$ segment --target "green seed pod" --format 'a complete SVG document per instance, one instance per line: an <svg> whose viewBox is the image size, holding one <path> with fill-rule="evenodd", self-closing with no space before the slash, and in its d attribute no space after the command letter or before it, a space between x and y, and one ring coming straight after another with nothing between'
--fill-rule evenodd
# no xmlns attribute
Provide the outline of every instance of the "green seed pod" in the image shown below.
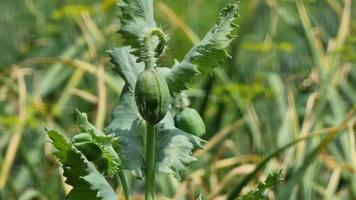
<svg viewBox="0 0 356 200"><path fill-rule="evenodd" d="M84 142L74 143L74 146L82 152L89 161L92 161L97 159L102 155L102 151L101 151L100 147L98 147L95 143L88 141Z"/></svg>
<svg viewBox="0 0 356 200"><path fill-rule="evenodd" d="M91 137L89 133L80 133L78 134L77 134L72 137L72 142L74 143L78 143L88 141L92 140L91 139Z"/></svg>
<svg viewBox="0 0 356 200"><path fill-rule="evenodd" d="M168 109L170 97L169 90L168 86L164 78L159 72L154 69L150 69L144 71L139 74L135 88L135 98L138 109L142 117L148 122L152 124L156 124L165 116Z"/></svg>
<svg viewBox="0 0 356 200"><path fill-rule="evenodd" d="M206 133L205 132L206 130L205 125L202 119L199 114L195 109L189 108L185 108L185 109L177 113L176 114L174 118L175 123L176 127L184 131L185 132L198 136L201 136Z"/></svg>

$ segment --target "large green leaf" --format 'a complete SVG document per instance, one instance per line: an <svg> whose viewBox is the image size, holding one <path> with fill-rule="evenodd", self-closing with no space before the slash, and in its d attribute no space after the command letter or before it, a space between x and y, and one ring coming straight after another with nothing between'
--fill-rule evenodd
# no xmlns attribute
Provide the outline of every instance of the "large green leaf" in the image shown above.
<svg viewBox="0 0 356 200"><path fill-rule="evenodd" d="M156 124L157 129L156 156L156 168L157 172L162 173L168 173L178 175L179 172L185 170L185 165L191 163L197 159L191 155L194 148L202 148L202 144L206 142L205 141L193 135L187 133L175 127L174 126L174 121L171 112L168 112L164 119L157 125Z"/></svg>
<svg viewBox="0 0 356 200"><path fill-rule="evenodd" d="M120 9L121 13L120 19L121 25L119 32L124 40L124 45L131 46L134 51L132 53L138 57L136 58L140 58L140 49L142 46L142 41L144 36L147 31L151 29L156 27L156 24L154 20L153 7L153 0L121 0L118 5Z"/></svg>
<svg viewBox="0 0 356 200"><path fill-rule="evenodd" d="M236 37L233 33L237 26L232 22L237 18L238 7L237 3L233 4L230 4L223 8L219 15L219 20L211 30L207 33L205 37L188 52L181 63L176 62L172 69L163 69L162 71L164 74L169 86L172 93L177 92L186 89L186 83L190 82L192 78L201 72L210 72L213 68L221 66L229 55L226 50L226 49L234 38Z"/></svg>
<svg viewBox="0 0 356 200"><path fill-rule="evenodd" d="M48 135L52 141L54 146L57 150L56 155L60 162L62 163L64 171L63 175L66 177L66 183L72 186L73 188L69 193L65 199L72 200L84 199L89 200L113 200L118 199L114 191L104 177L96 168L94 164L86 159L86 157L69 141L65 137L59 133L55 131L51 130L47 130Z"/></svg>

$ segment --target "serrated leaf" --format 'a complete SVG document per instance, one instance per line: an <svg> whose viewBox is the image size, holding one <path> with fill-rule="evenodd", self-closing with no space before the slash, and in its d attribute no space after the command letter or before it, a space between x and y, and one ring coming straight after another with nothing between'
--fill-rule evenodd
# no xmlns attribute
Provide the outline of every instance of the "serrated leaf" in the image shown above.
<svg viewBox="0 0 356 200"><path fill-rule="evenodd" d="M238 4L230 4L223 8L219 15L219 20L216 24L207 34L200 43L199 43L192 48L185 57L184 59L194 64L198 65L199 71L204 72L210 71L214 68L223 65L224 60L229 56L225 48L229 46L232 40L236 37L233 33L234 30L237 26L233 22L237 16Z"/></svg>
<svg viewBox="0 0 356 200"><path fill-rule="evenodd" d="M153 0L121 0L118 5L120 9L121 13L120 19L121 25L119 32L122 36L124 40L124 44L131 47L135 51L131 52L139 58L140 56L140 50L142 43L141 43L146 32L151 29L156 27L156 24L154 20L153 7Z"/></svg>
<svg viewBox="0 0 356 200"><path fill-rule="evenodd" d="M57 150L55 154L63 166L64 171L63 175L67 178L65 182L73 187L73 188L66 197L66 199L71 200L85 199L88 200L113 200L118 199L114 191L104 177L95 167L93 163L87 160L83 154L79 150L75 148L73 144L64 137L64 136L57 132L52 130L47 130L48 135L52 141L52 143Z"/></svg>
<svg viewBox="0 0 356 200"><path fill-rule="evenodd" d="M193 135L186 133L178 128L174 127L174 120L170 112L168 112L164 119L156 126L157 130L156 155L156 168L157 172L161 173L165 173L174 174L179 177L179 172L186 170L186 165L196 160L196 158L192 156L192 151L197 148L201 148L205 141Z"/></svg>
<svg viewBox="0 0 356 200"><path fill-rule="evenodd" d="M238 200L264 200L265 198L265 192L269 189L276 186L279 182L281 177L281 171L277 171L279 172L274 172L268 175L268 176L265 181L266 182L259 182L256 189L248 192L239 198Z"/></svg>
<svg viewBox="0 0 356 200"><path fill-rule="evenodd" d="M92 139L91 141L95 143L101 149L103 154L102 157L107 163L107 165L97 165L98 169L106 174L111 176L115 174L119 171L119 166L120 168L121 161L115 149L119 150L119 144L118 139L109 134L105 134L101 131L99 130L89 122L86 114L81 112L77 110L77 124L80 128L81 132L90 134ZM100 162L102 161L97 161ZM100 164L102 163L97 163Z"/></svg>
<svg viewBox="0 0 356 200"><path fill-rule="evenodd" d="M219 15L219 19L215 26L207 33L205 37L188 52L181 63L176 62L172 69L167 68L162 70L172 93L179 92L182 90L186 89L186 83L190 82L194 76L200 73L210 72L214 68L223 65L225 59L229 56L226 49L236 36L232 34L236 27L236 25L232 22L237 18L238 7L237 3L233 4L230 4L223 8Z"/></svg>

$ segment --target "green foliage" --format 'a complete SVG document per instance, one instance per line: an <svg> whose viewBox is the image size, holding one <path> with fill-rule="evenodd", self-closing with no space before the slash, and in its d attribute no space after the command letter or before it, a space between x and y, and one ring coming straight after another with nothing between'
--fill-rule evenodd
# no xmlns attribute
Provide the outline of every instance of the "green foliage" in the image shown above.
<svg viewBox="0 0 356 200"><path fill-rule="evenodd" d="M225 49L229 46L231 42L236 36L233 32L237 26L234 22L237 16L238 6L237 2L234 4L230 4L223 8L219 15L219 19L215 26L209 31L203 39L188 52L184 58L184 60L196 65L199 71L204 72L210 72L213 68L217 67L222 66L226 59L229 55Z"/></svg>
<svg viewBox="0 0 356 200"><path fill-rule="evenodd" d="M119 5L121 12L121 28L119 32L124 39L124 44L130 47L118 48L109 51L112 63L116 65L116 70L126 83L121 94L121 100L113 115L113 121L106 129L106 133L113 133L123 142L120 150L124 164L124 168L135 170L139 175L144 168L146 178L145 189L145 199L150 200L154 199L155 172L175 174L178 178L180 172L186 169L186 165L197 159L191 156L193 149L201 148L204 141L197 137L175 127L172 110L168 109L170 102L170 93L174 96L186 87L185 81L196 75L199 71L207 72L220 65L228 55L225 49L234 37L232 33L235 26L232 21L237 17L237 4L230 4L221 11L218 22L201 42L190 50L184 60L185 65L173 67L175 71L169 70L162 71L152 68L157 68L157 59L164 51L167 37L163 31L156 27L153 15L153 4L151 0L144 1L136 0L131 1L123 0ZM144 60L144 69L138 64ZM132 63L135 59L137 63ZM202 66L206 67L203 71Z"/></svg>
<svg viewBox="0 0 356 200"><path fill-rule="evenodd" d="M122 92L119 105L117 107L113 112L113 120L105 130L106 133L114 133L120 140L123 164L124 168L127 169L141 171L144 166L144 147L143 143L144 139L144 121L141 117L136 106L133 94L133 84L127 83ZM156 171L162 173L177 173L185 169L185 165L195 160L191 155L193 149L201 147L204 141L192 135L186 133L174 127L174 121L170 109L163 120L156 125L158 138L157 137L156 160ZM134 60L133 56L128 48L117 48L112 50L110 55L116 68L115 71L122 71L130 64L131 70L126 72L124 78L126 80L131 80L125 77L130 77L135 83L139 72L143 70L141 63L132 63L126 62L129 60ZM127 59L119 59L123 57Z"/></svg>
<svg viewBox="0 0 356 200"><path fill-rule="evenodd" d="M283 184L273 191L276 199L307 200L320 199L351 200L356 199L356 179L353 170L347 166L356 166L353 152L355 148L352 120L346 120L344 126L339 126L350 112L356 108L355 26L356 4L348 0L340 1L239 1L238 37L227 50L231 56L222 68L209 73L211 67L216 66L219 62L194 59L189 56L191 45L196 46L213 24L219 9L234 0L162 0L150 1L120 0L120 14L116 6L117 0L72 1L52 0L50 4L45 0L27 1L5 0L1 2L0 37L0 139L0 199L41 199L62 200L67 191L57 166L46 150L46 135L41 134L41 122L48 123L68 138L75 133L83 133L72 127L75 107L86 112L100 129L111 122L110 109L120 105L113 114L125 117L114 117L115 123L109 124L117 130L104 132L115 136L125 148L113 148L120 157L121 168L135 169L140 176L142 168L146 169L144 130L146 125L132 103L137 74L145 68L144 62L137 63L133 53L145 61L143 37L150 28L162 27L169 35L169 48L156 64L159 70L170 84L172 96L187 88L187 82L192 89L185 91L191 99L191 107L196 109L204 118L207 132L203 138L211 141L204 151L195 152L197 161L190 153L200 146L193 143L196 139L176 129L174 123L157 137L156 164L160 171L171 173L187 169L180 183L168 175L157 176L156 185L159 197L172 199L178 193L195 200L200 193L201 200L213 195L216 200L227 195L234 200L249 186L256 184L255 180L283 164L287 173ZM107 178L114 189L126 188L108 174L108 158L102 156L99 139L93 143L95 134L86 133L92 148L79 150L98 172ZM112 58L127 63L120 68L115 67L120 76L108 70L111 66L107 61L105 51L124 42L129 52L113 49L111 54L120 54ZM118 24L117 13L122 20L124 9L141 20L121 23L123 30L135 30L120 38L115 34ZM239 167L252 162L257 166L251 173L240 176L234 173ZM133 194L143 193L142 180L128 178ZM157 45L158 37L154 35L155 61L164 47ZM193 56L211 47L205 43L204 48L196 48ZM329 130L335 131L336 136L325 142ZM214 51L218 57L228 57L222 51ZM303 134L312 136L307 140L298 140ZM188 185L191 189L181 193L180 188ZM89 153L100 155L101 160L90 157ZM25 109L25 122L18 113ZM175 112L170 111L166 126ZM158 144L164 146L164 151L158 151ZM120 170L119 173L132 174L126 170ZM24 74L24 85L21 84L21 74ZM230 181L225 181L231 174L235 174ZM25 87L25 101L21 103L22 99ZM338 164L331 169L330 162ZM327 76L320 76L325 69ZM152 10L148 11L154 5L155 17ZM185 161L196 160L188 165ZM16 137L21 142L16 145ZM100 72L103 65L103 78Z"/></svg>
<svg viewBox="0 0 356 200"><path fill-rule="evenodd" d="M124 44L127 46L131 46L133 50L133 54L137 57L138 61L142 61L142 60L146 55L145 49L145 45L143 42L145 36L148 31L156 27L156 24L154 20L153 9L153 0L123 0L119 2L119 7L121 11L121 15L119 19L120 19L121 25L119 32L124 40Z"/></svg>
<svg viewBox="0 0 356 200"><path fill-rule="evenodd" d="M119 147L118 139L109 134L107 136L88 122L87 115L84 113L80 113L77 109L77 124L80 129L80 131L85 133L89 133L91 137L91 141L101 149L102 153L102 157L96 162L98 169L106 174L111 176L117 173L119 169L121 162L119 156L116 151Z"/></svg>
<svg viewBox="0 0 356 200"><path fill-rule="evenodd" d="M144 46L143 40L152 30L156 30L153 15L152 1L124 1L119 4L122 13L121 22L121 28L119 32L125 40L125 44L132 47L115 48L109 51L112 63L116 66L114 69L124 79L126 83L125 87L121 94L120 103L113 113L113 120L110 125L106 128L106 133L113 133L120 138L122 146L121 150L124 162L124 168L140 171L143 167L144 159L143 153L144 123L133 100L133 92L137 77L144 67L141 62L148 50ZM220 12L218 23L213 27L202 41L194 47L186 56L183 62L185 65L178 64L170 70L158 68L166 77L171 94L185 89L185 80L196 75L199 71L206 72L211 71L213 68L221 65L223 61L228 55L225 49L234 37L231 33L235 27L232 21L237 17L237 4L230 4ZM167 115L161 122L156 125L158 138L157 137L156 161L157 172L178 174L181 171L185 169L185 165L195 160L195 158L191 156L192 150L202 146L203 140L177 129L174 125L174 121L170 109ZM134 59L138 62L134 64ZM139 56L136 58L132 55Z"/></svg>
<svg viewBox="0 0 356 200"><path fill-rule="evenodd" d="M242 196L237 199L239 200L262 200L266 199L265 194L266 190L270 189L276 186L277 186L280 181L281 175L281 171L277 171L279 172L275 172L268 175L265 181L266 182L260 182L254 190L248 192Z"/></svg>
<svg viewBox="0 0 356 200"><path fill-rule="evenodd" d="M157 172L164 173L173 173L178 177L180 172L186 169L186 165L197 159L191 155L193 150L198 148L202 148L205 141L196 136L185 132L175 127L173 117L170 112L169 112L163 120L157 125L157 129L158 135L156 147L156 168Z"/></svg>
<svg viewBox="0 0 356 200"><path fill-rule="evenodd" d="M98 171L93 163L87 160L87 158L69 141L65 137L59 133L55 131L51 130L47 130L48 135L52 141L52 143L57 150L56 155L62 165L64 171L63 175L67 178L65 182L73 187L73 188L67 196L66 198L69 200L75 200L82 199L95 200L99 199L106 200L110 200L117 199L116 195L110 185L106 180L104 176Z"/></svg>
<svg viewBox="0 0 356 200"><path fill-rule="evenodd" d="M121 161L116 151L119 147L118 139L112 136L104 134L88 122L87 115L84 113L80 113L77 109L77 124L80 130L80 135L86 134L86 137L73 136L73 143L67 140L64 136L57 132L52 130L46 130L54 146L57 150L56 155L61 163L64 170L64 176L67 177L66 183L74 187L67 196L68 199L94 199L111 200L117 198L115 193L112 189L110 185L106 180L103 174L112 176L118 173ZM88 141L78 141L83 139Z"/></svg>

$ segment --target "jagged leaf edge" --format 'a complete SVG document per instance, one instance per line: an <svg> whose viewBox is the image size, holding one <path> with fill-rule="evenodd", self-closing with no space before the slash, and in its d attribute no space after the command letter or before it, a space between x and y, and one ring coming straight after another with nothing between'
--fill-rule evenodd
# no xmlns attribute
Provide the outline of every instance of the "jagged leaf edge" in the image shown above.
<svg viewBox="0 0 356 200"><path fill-rule="evenodd" d="M276 186L277 186L280 181L282 171L280 170L276 172L274 172L269 174L264 182L259 182L256 188L255 189L248 192L242 196L237 199L239 200L258 200L265 199L265 195L264 194L267 190Z"/></svg>
<svg viewBox="0 0 356 200"><path fill-rule="evenodd" d="M61 134L53 130L46 130L47 134L52 141L53 146L58 150L54 153L59 160L62 165L64 171L63 175L67 178L65 182L73 187L73 188L66 197L67 199L72 200L84 199L89 200L111 200L118 199L114 191L106 180L104 176L98 171L93 163L87 160L85 156L70 142ZM70 159L69 156L75 156L75 159Z"/></svg>
<svg viewBox="0 0 356 200"><path fill-rule="evenodd" d="M215 25L198 44L195 45L185 56L182 62L176 61L172 68L162 68L161 70L165 77L170 88L171 94L178 93L182 90L187 89L187 83L190 83L198 74L203 73L210 72L213 68L221 66L229 55L226 50L226 49L230 44L232 40L237 37L233 33L237 26L234 22L238 15L238 3L229 4L221 10L218 21Z"/></svg>
<svg viewBox="0 0 356 200"><path fill-rule="evenodd" d="M87 114L83 113L78 110L76 110L76 115L77 119L76 123L82 132L88 133L91 134L92 138L92 142L93 142L101 149L103 153L103 157L105 157L108 162L108 165L106 169L102 169L104 173L110 176L117 174L120 169L121 161L117 151L119 151L120 146L119 143L119 138L113 136L113 135L109 134L105 134L94 126L88 120Z"/></svg>
<svg viewBox="0 0 356 200"><path fill-rule="evenodd" d="M179 173L186 170L186 166L197 159L192 155L194 149L203 148L203 146L206 142L200 138L174 127L174 120L170 110L165 117L160 123L156 125L157 130L156 153L156 172L163 173L172 174L179 178Z"/></svg>

